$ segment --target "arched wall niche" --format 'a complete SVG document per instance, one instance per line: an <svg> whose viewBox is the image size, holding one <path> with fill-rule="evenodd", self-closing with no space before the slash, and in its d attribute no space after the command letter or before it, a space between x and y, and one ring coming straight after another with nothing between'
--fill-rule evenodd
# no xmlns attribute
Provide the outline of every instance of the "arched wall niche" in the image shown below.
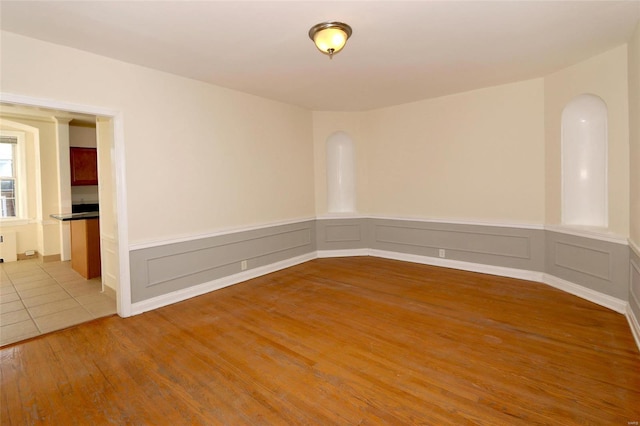
<svg viewBox="0 0 640 426"><path fill-rule="evenodd" d="M350 136L346 133L342 131L333 132L327 139L326 146L327 203L328 213L351 213L356 211L355 153L354 144Z"/></svg>
<svg viewBox="0 0 640 426"><path fill-rule="evenodd" d="M572 99L563 109L561 121L562 215L562 224L570 225L600 227L604 228L608 227L608 208L607 167L608 155L607 104L599 97L592 94L581 94Z"/></svg>

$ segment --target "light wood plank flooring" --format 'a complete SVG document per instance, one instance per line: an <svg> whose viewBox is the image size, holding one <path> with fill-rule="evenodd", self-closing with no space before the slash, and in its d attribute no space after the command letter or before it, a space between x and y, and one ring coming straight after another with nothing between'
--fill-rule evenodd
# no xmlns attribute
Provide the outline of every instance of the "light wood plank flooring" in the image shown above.
<svg viewBox="0 0 640 426"><path fill-rule="evenodd" d="M624 316L538 283L368 257L316 260L131 318L107 317L1 349L0 417L2 425L51 424L353 425L363 424L414 425L513 425L556 424L627 425L640 420L640 356Z"/></svg>

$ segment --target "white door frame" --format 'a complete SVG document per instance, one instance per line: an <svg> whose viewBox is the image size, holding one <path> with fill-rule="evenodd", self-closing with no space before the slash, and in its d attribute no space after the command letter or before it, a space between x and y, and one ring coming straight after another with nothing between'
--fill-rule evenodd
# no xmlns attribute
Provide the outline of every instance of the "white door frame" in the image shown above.
<svg viewBox="0 0 640 426"><path fill-rule="evenodd" d="M116 211L118 234L119 280L117 292L117 313L122 317L131 316L131 292L128 236L128 228L125 163L123 121L123 115L121 111L100 107L70 103L51 99L38 98L4 92L0 92L0 101L8 103L86 114L109 117L113 119L113 127L114 159L112 172L115 176L116 188Z"/></svg>

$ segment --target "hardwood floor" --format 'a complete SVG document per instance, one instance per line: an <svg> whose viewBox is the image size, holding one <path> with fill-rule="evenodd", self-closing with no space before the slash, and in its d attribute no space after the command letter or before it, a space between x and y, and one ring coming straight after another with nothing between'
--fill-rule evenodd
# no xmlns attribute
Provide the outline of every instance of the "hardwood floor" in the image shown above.
<svg viewBox="0 0 640 426"><path fill-rule="evenodd" d="M422 424L428 425L469 424L503 425L562 424L626 425L640 420L640 356L624 316L542 284L369 257L316 260L193 299L130 318L108 317L1 349L1 424L6 425L41 424L195 424L218 425L277 424L289 425Z"/></svg>

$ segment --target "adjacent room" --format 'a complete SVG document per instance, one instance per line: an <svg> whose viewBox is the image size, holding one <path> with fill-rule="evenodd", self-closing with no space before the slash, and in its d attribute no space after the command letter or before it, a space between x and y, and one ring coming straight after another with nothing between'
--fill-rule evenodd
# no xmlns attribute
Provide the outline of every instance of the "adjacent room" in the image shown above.
<svg viewBox="0 0 640 426"><path fill-rule="evenodd" d="M0 162L2 185L0 229L0 416L2 424L638 424L640 414L640 1L342 1L161 1L140 2L4 1L0 2Z"/></svg>
<svg viewBox="0 0 640 426"><path fill-rule="evenodd" d="M0 346L12 343L116 312L115 283L109 261L112 255L110 231L113 221L109 160L108 151L111 141L101 138L102 164L98 173L97 155L98 147L97 116L22 106L3 105L0 117L4 168L3 173L1 253L3 282L2 297L2 321L0 325ZM103 203L103 213L100 225L100 198Z"/></svg>

